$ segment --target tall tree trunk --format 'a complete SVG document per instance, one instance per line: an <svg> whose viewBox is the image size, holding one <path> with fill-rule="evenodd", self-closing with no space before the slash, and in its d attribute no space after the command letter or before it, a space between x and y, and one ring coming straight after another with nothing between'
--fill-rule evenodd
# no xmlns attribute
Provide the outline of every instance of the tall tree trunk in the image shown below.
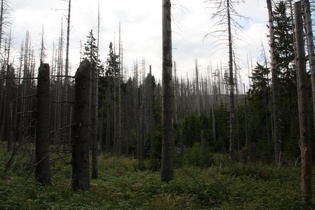
<svg viewBox="0 0 315 210"><path fill-rule="evenodd" d="M68 144L69 139L71 139L71 130L68 126L70 122L70 118L69 95L69 76L68 78L69 72L69 53L70 37L70 33L71 13L71 0L68 0L68 8L67 23L66 50L65 67L64 90L64 111L63 122L64 120L63 126L65 127L64 132L64 136L65 138L63 139L64 143L65 146L65 144L69 145Z"/></svg>
<svg viewBox="0 0 315 210"><path fill-rule="evenodd" d="M302 198L307 208L311 208L312 198L312 167L311 152L310 125L309 100L306 69L304 44L303 35L303 24L301 10L301 1L294 3L295 24L296 44L297 53L296 58L297 67L298 87L298 98L299 116L300 132L301 150L302 172Z"/></svg>
<svg viewBox="0 0 315 210"><path fill-rule="evenodd" d="M115 72L115 75L113 77L113 111L113 129L114 147L114 153L118 154L118 150L119 144L118 146L117 129L117 97L118 99L117 94L117 76Z"/></svg>
<svg viewBox="0 0 315 210"><path fill-rule="evenodd" d="M7 100L6 98L8 108L7 115L9 118L6 119L6 124L8 125L7 151L12 151L13 147L13 142L15 129L13 129L13 122L14 122L17 115L18 114L14 113L14 104L16 104L12 101L17 98L18 98L18 95L14 93L16 92L14 89L14 79L8 78L7 79L6 83L7 89ZM14 70L12 66L11 65L7 65L7 75L10 77L14 77Z"/></svg>
<svg viewBox="0 0 315 210"><path fill-rule="evenodd" d="M38 114L37 112L36 141L36 166L35 175L37 180L44 185L49 183L51 178L49 158L49 153L50 119L50 85L49 64L41 64L38 74L37 100L37 106Z"/></svg>
<svg viewBox="0 0 315 210"><path fill-rule="evenodd" d="M90 85L90 61L84 60L77 71L75 77L75 99L73 113L73 117L72 138L72 188L74 191L81 190L87 190L90 188L89 169L89 144L90 118L89 113Z"/></svg>
<svg viewBox="0 0 315 210"><path fill-rule="evenodd" d="M16 115L13 115L13 111L14 103L12 102L17 96L18 95L14 96L15 91L14 90L14 83L15 83L13 79L14 77L14 70L12 66L11 64L10 66L10 60L11 44L12 40L11 35L11 30L9 36L7 41L6 39L6 61L3 63L6 63L7 73L7 77L8 77L6 82L7 90L7 100L6 98L8 108L7 115L9 117L6 122L7 126L8 126L7 133L7 139L8 143L7 148L10 152L13 147L13 136L14 130L12 129L13 127L13 122Z"/></svg>
<svg viewBox="0 0 315 210"><path fill-rule="evenodd" d="M171 17L171 0L163 0L162 10L163 10L162 22L163 28L162 36L163 38L163 60L162 89L163 87L162 94L162 155L161 176L161 180L167 182L173 180L174 176L174 159L173 155L174 139L173 112L174 114L174 97L172 77L172 40Z"/></svg>
<svg viewBox="0 0 315 210"><path fill-rule="evenodd" d="M118 114L117 121L118 121L117 126L118 126L117 131L118 151L117 149L118 154L122 154L122 114L122 107L121 86L122 79L123 65L123 53L121 35L121 25L119 22L119 63L118 82L118 111L117 116Z"/></svg>
<svg viewBox="0 0 315 210"><path fill-rule="evenodd" d="M304 22L306 33L307 46L309 62L311 74L312 91L313 107L313 111L314 119L315 121L315 58L314 43L313 39L312 22L310 7L310 3L309 0L302 0L303 11L304 19L305 22ZM315 122L314 125L315 127Z"/></svg>
<svg viewBox="0 0 315 210"><path fill-rule="evenodd" d="M276 67L275 48L274 30L273 19L272 5L271 0L267 0L267 4L269 20L269 33L270 39L269 37L270 53L271 59L270 64L272 75L272 96L273 106L272 104L273 110L273 128L274 148L275 162L276 164L280 164L281 160L281 143L280 122L279 106L278 99L278 75Z"/></svg>
<svg viewBox="0 0 315 210"><path fill-rule="evenodd" d="M234 135L235 131L235 111L234 92L234 81L233 62L233 57L232 38L231 25L230 6L230 0L227 0L227 9L228 29L228 35L229 55L229 80L230 102L230 129L230 133L229 152L229 157L231 161L234 161L235 139Z"/></svg>

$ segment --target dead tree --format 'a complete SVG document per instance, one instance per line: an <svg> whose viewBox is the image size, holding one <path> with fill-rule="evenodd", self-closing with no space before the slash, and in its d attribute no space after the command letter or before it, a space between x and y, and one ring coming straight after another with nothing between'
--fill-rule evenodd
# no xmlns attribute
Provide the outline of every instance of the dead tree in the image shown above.
<svg viewBox="0 0 315 210"><path fill-rule="evenodd" d="M315 56L313 34L312 26L312 22L311 13L310 4L309 0L302 0L303 12L305 29L306 33L307 47L308 53L309 63L311 74L312 89L313 107L313 115L315 116ZM315 117L314 118L315 121Z"/></svg>
<svg viewBox="0 0 315 210"><path fill-rule="evenodd" d="M71 138L72 140L72 188L74 191L81 190L87 190L90 188L89 169L89 154L90 120L89 103L90 97L90 67L91 63L87 60L84 60L77 71L75 77L75 95L73 111L73 122Z"/></svg>
<svg viewBox="0 0 315 210"><path fill-rule="evenodd" d="M9 25L9 23L10 23L8 19L9 10L9 4L8 0L1 0L0 5L0 53L2 49L4 31L5 27Z"/></svg>
<svg viewBox="0 0 315 210"><path fill-rule="evenodd" d="M162 89L162 156L161 177L162 181L168 182L174 179L174 156L173 152L174 142L174 127L173 123L174 107L174 97L172 71L172 40L171 17L171 0L163 0L162 10L163 10L162 22L162 26L163 32L162 31L163 43L163 50Z"/></svg>
<svg viewBox="0 0 315 210"><path fill-rule="evenodd" d="M228 43L229 53L229 79L230 107L230 111L229 109L230 115L230 142L229 149L230 153L229 155L231 160L233 161L234 159L234 148L235 140L234 136L235 130L235 104L234 97L235 99L234 88L234 84L233 59L233 55L232 40L231 23L230 4L230 0L227 0L227 8L228 28Z"/></svg>
<svg viewBox="0 0 315 210"><path fill-rule="evenodd" d="M301 1L294 3L295 25L296 49L297 50L296 61L297 66L298 88L298 102L299 114L300 134L301 150L302 172L302 198L307 208L311 208L312 198L312 170L311 151L310 124L309 100L307 76L306 71L306 64L304 44L303 35L303 24L301 10Z"/></svg>
<svg viewBox="0 0 315 210"><path fill-rule="evenodd" d="M238 13L235 9L235 4L242 2L243 1L225 0L208 0L206 1L216 5L217 7L215 11L217 11L212 15L212 19L219 19L215 24L217 26L223 26L227 28L215 31L221 39L223 35L227 34L228 58L228 72L226 75L226 80L228 85L229 97L229 114L230 112L229 120L229 124L230 128L229 133L229 157L232 162L234 159L235 143L235 85L233 65L234 61L233 56L233 36L232 32L233 28L240 30L241 28L239 22L233 17L244 18L243 16ZM210 33L205 36L206 37L212 33Z"/></svg>
<svg viewBox="0 0 315 210"><path fill-rule="evenodd" d="M271 58L270 65L272 76L272 95L273 117L273 127L274 149L275 164L280 164L281 158L281 143L280 122L279 104L278 99L278 76L276 66L275 49L275 45L273 17L272 5L271 0L267 0L267 4L269 20L269 36L270 56Z"/></svg>
<svg viewBox="0 0 315 210"><path fill-rule="evenodd" d="M49 64L41 64L38 74L37 99L37 113L36 136L36 162L35 166L36 166L35 174L37 181L44 185L49 183L51 178L49 158L49 147L50 125L50 91Z"/></svg>
<svg viewBox="0 0 315 210"><path fill-rule="evenodd" d="M62 117L63 121L63 127L65 127L65 129L63 129L63 141L65 147L66 143L68 146L68 139L70 139L71 132L69 129L70 127L68 126L70 121L70 115L69 99L69 76L68 78L69 72L69 53L70 37L70 33L71 13L71 0L68 0L68 5L67 24L66 43L66 48L65 67L65 71L64 86L63 99L65 103L63 105L64 112Z"/></svg>

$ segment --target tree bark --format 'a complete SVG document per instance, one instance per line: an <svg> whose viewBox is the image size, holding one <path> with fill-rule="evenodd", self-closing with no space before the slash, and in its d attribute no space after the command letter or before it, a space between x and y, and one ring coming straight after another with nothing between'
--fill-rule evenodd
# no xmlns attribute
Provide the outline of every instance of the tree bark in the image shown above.
<svg viewBox="0 0 315 210"><path fill-rule="evenodd" d="M90 61L84 60L77 71L75 77L75 100L73 110L73 116L72 139L72 188L74 191L81 190L87 190L90 188L89 169L89 144L90 118L89 113L90 85Z"/></svg>
<svg viewBox="0 0 315 210"><path fill-rule="evenodd" d="M267 4L269 19L269 36L270 36L269 40L271 61L270 61L272 76L272 90L273 112L273 128L274 148L275 162L276 164L280 164L281 160L281 143L280 126L280 122L278 98L278 76L276 67L275 52L274 28L273 24L273 20L272 7L271 0L267 0Z"/></svg>
<svg viewBox="0 0 315 210"><path fill-rule="evenodd" d="M161 176L161 180L167 182L173 180L174 176L174 159L173 155L174 139L174 127L173 123L174 105L174 95L172 77L172 40L171 17L171 0L163 0L162 11L163 9L162 24L163 33L162 31L163 42L163 55L162 86L162 155Z"/></svg>
<svg viewBox="0 0 315 210"><path fill-rule="evenodd" d="M297 51L296 60L297 66L298 88L298 98L299 116L300 132L301 150L302 172L302 198L307 208L311 208L312 196L312 170L311 151L310 126L310 116L309 107L308 90L306 68L306 62L303 35L303 24L301 10L301 1L294 3L295 24L296 46Z"/></svg>
<svg viewBox="0 0 315 210"><path fill-rule="evenodd" d="M38 74L37 99L37 109L38 113L37 113L36 136L36 162L35 166L36 166L35 174L37 181L44 185L50 183L51 176L49 158L49 151L50 117L50 83L49 72L50 72L48 64L41 64Z"/></svg>

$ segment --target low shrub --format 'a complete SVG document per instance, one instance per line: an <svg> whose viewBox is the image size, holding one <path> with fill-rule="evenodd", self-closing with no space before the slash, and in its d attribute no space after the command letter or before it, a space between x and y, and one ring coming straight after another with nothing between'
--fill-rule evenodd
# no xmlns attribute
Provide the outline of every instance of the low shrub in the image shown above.
<svg viewBox="0 0 315 210"><path fill-rule="evenodd" d="M187 166L195 166L203 168L208 167L209 167L214 163L213 160L213 153L209 150L211 149L205 148L205 149L200 147L200 143L195 143L191 149L186 153L184 157L184 161Z"/></svg>

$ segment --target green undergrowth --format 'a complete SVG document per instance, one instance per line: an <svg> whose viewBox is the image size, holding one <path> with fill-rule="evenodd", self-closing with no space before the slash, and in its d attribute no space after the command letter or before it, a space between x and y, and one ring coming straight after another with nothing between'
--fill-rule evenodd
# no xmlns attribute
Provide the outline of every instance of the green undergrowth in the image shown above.
<svg viewBox="0 0 315 210"><path fill-rule="evenodd" d="M27 177L27 173L23 173L18 176L17 170L12 170L4 177L0 178L0 209L302 209L300 197L300 169L292 167L277 167L269 165L257 164L253 165L229 164L222 155L215 154L212 161L212 165L208 167L200 167L184 165L175 169L175 179L167 184L160 181L160 172L151 170L150 161L140 161L123 157L117 157L103 154L99 158L99 178L91 181L91 189L87 191L71 192L71 168L69 156L55 161L52 165L52 184L44 187L34 181L34 173ZM1 173L3 173L5 164L9 156L1 151Z"/></svg>

